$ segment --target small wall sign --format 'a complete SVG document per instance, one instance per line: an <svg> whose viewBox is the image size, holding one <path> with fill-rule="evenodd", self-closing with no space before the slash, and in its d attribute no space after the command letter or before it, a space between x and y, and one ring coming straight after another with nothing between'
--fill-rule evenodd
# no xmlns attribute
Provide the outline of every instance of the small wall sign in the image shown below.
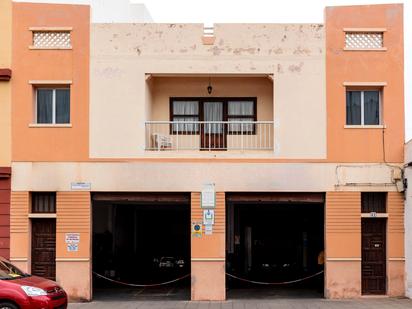
<svg viewBox="0 0 412 309"><path fill-rule="evenodd" d="M72 182L71 185L71 190L83 190L90 191L91 189L91 183L89 182Z"/></svg>
<svg viewBox="0 0 412 309"><path fill-rule="evenodd" d="M196 237L201 238L202 236L202 223L198 222L192 222L192 237Z"/></svg>
<svg viewBox="0 0 412 309"><path fill-rule="evenodd" d="M67 252L77 252L78 250L78 244L76 243L70 243L68 244L67 245Z"/></svg>
<svg viewBox="0 0 412 309"><path fill-rule="evenodd" d="M66 233L65 236L65 242L68 243L79 243L80 241L80 233Z"/></svg>
<svg viewBox="0 0 412 309"><path fill-rule="evenodd" d="M207 209L203 210L203 224L206 225L213 225L215 222L215 213L214 209Z"/></svg>
<svg viewBox="0 0 412 309"><path fill-rule="evenodd" d="M211 183L212 184L205 184L201 192L201 207L204 208L215 208L216 204L215 186Z"/></svg>
<svg viewBox="0 0 412 309"><path fill-rule="evenodd" d="M213 225L205 225L205 235L212 235L213 233Z"/></svg>
<svg viewBox="0 0 412 309"><path fill-rule="evenodd" d="M80 238L80 233L66 233L65 236L65 241L67 249L67 252L77 252L79 248Z"/></svg>

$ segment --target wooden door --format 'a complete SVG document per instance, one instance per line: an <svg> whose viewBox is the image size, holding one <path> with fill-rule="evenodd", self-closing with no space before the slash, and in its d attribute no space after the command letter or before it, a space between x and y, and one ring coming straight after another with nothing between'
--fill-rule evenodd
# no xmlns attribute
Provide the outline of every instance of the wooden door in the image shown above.
<svg viewBox="0 0 412 309"><path fill-rule="evenodd" d="M56 219L32 219L32 243L31 266L31 273L34 275L50 279L55 281L55 276L56 264L55 260L56 254Z"/></svg>
<svg viewBox="0 0 412 309"><path fill-rule="evenodd" d="M362 295L382 295L386 294L386 219L375 219L362 219L362 262L361 266L362 270Z"/></svg>
<svg viewBox="0 0 412 309"><path fill-rule="evenodd" d="M208 122L203 124L201 130L201 150L226 150L226 134L227 130L226 126L221 122L224 121L224 103L219 101L213 102L203 102L203 121Z"/></svg>

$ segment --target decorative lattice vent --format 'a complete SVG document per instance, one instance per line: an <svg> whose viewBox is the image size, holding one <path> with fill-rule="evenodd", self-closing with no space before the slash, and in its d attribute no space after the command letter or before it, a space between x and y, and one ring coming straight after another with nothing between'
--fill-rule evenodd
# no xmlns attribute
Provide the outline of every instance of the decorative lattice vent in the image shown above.
<svg viewBox="0 0 412 309"><path fill-rule="evenodd" d="M71 48L71 35L69 31L33 31L33 46L36 48Z"/></svg>
<svg viewBox="0 0 412 309"><path fill-rule="evenodd" d="M346 32L345 40L346 42L346 48L355 49L378 49L383 48L383 32Z"/></svg>

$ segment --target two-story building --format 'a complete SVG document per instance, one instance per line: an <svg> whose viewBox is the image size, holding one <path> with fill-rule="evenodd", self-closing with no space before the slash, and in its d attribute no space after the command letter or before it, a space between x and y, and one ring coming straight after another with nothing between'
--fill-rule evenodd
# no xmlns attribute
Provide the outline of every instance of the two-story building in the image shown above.
<svg viewBox="0 0 412 309"><path fill-rule="evenodd" d="M10 178L11 174L11 83L10 81L12 73L11 69L12 47L12 4L11 0L0 1L0 255L9 259L10 253L10 202L11 182Z"/></svg>
<svg viewBox="0 0 412 309"><path fill-rule="evenodd" d="M68 292L72 300L91 300L93 290L104 285L104 278L127 283L158 283L191 275L187 281L192 300L221 300L243 286L237 279L276 283L304 279L302 285L315 293L320 283L327 298L359 297L363 295L404 296L404 241L402 180L404 125L403 74L403 5L354 6L325 8L325 24L215 24L213 28L206 28L201 24L108 24L90 23L89 6L13 3L12 163L11 234L11 260L25 270L57 280Z"/></svg>

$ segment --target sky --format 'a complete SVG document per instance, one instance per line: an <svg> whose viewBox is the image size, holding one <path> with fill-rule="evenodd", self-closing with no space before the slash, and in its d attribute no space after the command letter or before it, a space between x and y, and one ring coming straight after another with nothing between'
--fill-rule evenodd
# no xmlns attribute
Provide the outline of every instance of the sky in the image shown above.
<svg viewBox="0 0 412 309"><path fill-rule="evenodd" d="M186 22L211 24L216 23L284 23L322 23L324 7L327 6L373 4L386 3L404 3L405 72L405 106L406 128L405 137L406 141L412 139L412 0L397 1L385 0L252 0L140 0L131 0L131 2L145 4L154 21L160 23L167 22L174 23L182 23ZM91 0L21 0L19 1L40 2L81 3L87 3ZM93 0L96 1L111 1L116 2L121 0Z"/></svg>

